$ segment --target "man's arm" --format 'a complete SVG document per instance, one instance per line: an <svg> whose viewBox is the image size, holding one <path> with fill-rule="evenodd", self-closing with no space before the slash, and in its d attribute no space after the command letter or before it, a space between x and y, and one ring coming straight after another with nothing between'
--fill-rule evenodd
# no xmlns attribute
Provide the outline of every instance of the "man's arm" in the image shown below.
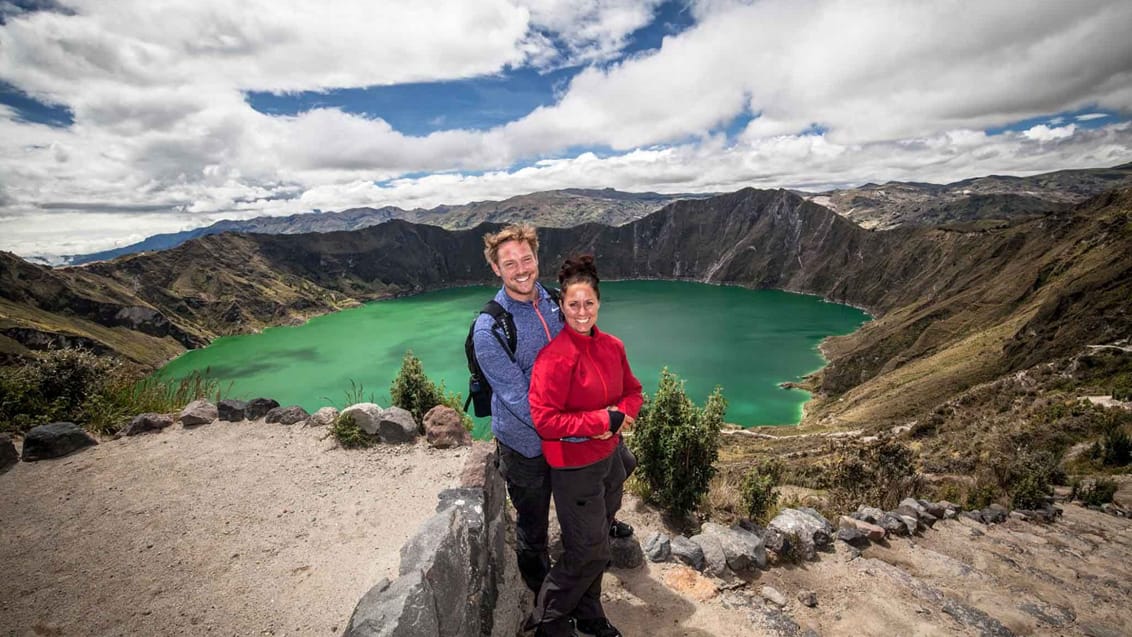
<svg viewBox="0 0 1132 637"><path fill-rule="evenodd" d="M510 356L501 342L492 332L495 328L493 319L488 316L486 321L478 319L472 335L477 359L487 381L506 409L524 424L533 428L528 401L528 381L519 364Z"/></svg>
<svg viewBox="0 0 1132 637"><path fill-rule="evenodd" d="M547 355L545 350L536 361L532 375L529 398L531 413L535 420L538 433L543 439L555 439L567 437L595 437L610 433L613 428L614 418L606 408L586 411L567 411L565 407L566 398L571 386L572 366L569 361Z"/></svg>

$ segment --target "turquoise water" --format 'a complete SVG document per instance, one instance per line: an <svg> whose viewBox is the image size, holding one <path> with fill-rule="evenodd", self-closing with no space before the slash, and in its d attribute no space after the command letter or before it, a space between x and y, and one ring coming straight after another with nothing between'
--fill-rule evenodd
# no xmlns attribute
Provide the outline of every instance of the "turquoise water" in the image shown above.
<svg viewBox="0 0 1132 637"><path fill-rule="evenodd" d="M719 384L729 403L726 421L747 426L797 424L807 392L778 388L779 382L794 381L824 365L816 346L827 336L851 332L869 318L863 311L812 297L784 292L666 281L603 282L599 326L624 340L632 367L648 394L655 391L660 369L665 366L685 380L688 393L698 404ZM353 386L360 385L366 399L388 406L389 388L406 350L412 349L433 381L443 381L450 390L466 393L467 373L463 345L471 319L498 288L476 287L447 290L380 302L313 319L303 326L271 328L257 334L221 338L205 349L190 351L167 365L160 373L178 377L207 368L233 398L273 397L283 405L298 404L311 411L326 405L345 406ZM478 419L476 434L486 433L489 419Z"/></svg>

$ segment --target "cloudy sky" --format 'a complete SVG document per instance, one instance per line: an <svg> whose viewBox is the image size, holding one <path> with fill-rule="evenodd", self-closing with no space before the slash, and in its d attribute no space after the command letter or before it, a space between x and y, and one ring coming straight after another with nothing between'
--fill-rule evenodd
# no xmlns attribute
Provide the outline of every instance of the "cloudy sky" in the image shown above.
<svg viewBox="0 0 1132 637"><path fill-rule="evenodd" d="M747 186L818 190L891 180L950 181L990 174L1031 174L1060 169L1110 166L1132 161L1132 1L1104 1L658 0L340 0L329 2L269 0L0 0L0 248L26 256L88 253L220 220L364 206L430 207L567 187L669 192L723 192Z"/></svg>

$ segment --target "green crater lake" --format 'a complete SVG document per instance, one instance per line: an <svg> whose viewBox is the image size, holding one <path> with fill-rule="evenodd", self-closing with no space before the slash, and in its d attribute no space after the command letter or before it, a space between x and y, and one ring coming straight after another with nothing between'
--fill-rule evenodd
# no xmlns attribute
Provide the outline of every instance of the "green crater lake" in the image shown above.
<svg viewBox="0 0 1132 637"><path fill-rule="evenodd" d="M661 368L666 366L685 380L689 396L700 404L717 384L723 387L728 403L726 421L746 426L797 424L809 393L779 388L781 381L796 381L825 364L816 346L827 336L851 333L870 317L863 311L810 296L784 292L669 281L605 282L598 326L624 340L630 362L646 393L654 393ZM344 407L353 383L363 386L365 399L389 406L389 387L408 348L420 358L428 377L466 395L467 370L463 347L471 319L498 288L474 287L445 290L379 302L313 319L301 326L270 328L256 334L220 338L206 348L188 352L165 366L159 373L176 378L207 369L231 398L273 397L283 405L298 404L311 412L326 405ZM487 437L489 419L477 419L476 437Z"/></svg>

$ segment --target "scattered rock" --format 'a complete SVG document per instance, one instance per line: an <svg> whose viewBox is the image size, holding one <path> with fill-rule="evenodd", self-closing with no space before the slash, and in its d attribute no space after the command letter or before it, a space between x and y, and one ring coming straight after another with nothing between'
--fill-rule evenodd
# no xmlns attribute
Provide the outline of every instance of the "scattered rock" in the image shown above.
<svg viewBox="0 0 1132 637"><path fill-rule="evenodd" d="M168 414L152 413L144 413L134 417L121 433L126 436L132 436L151 431L159 431L174 424L174 417Z"/></svg>
<svg viewBox="0 0 1132 637"><path fill-rule="evenodd" d="M461 414L454 409L445 405L436 405L426 413L423 420L424 431L429 445L438 448L447 448L470 445L472 441L470 434L464 426Z"/></svg>
<svg viewBox="0 0 1132 637"><path fill-rule="evenodd" d="M727 559L722 543L717 536L702 533L689 538L693 542L699 546L703 554L703 564L702 571L707 574L718 577L723 576L727 570Z"/></svg>
<svg viewBox="0 0 1132 637"><path fill-rule="evenodd" d="M815 512L811 513L798 509L787 508L782 510L767 526L778 530L788 537L793 536L797 538L799 543L797 555L806 560L816 559L816 550L830 545L832 541L833 529L829 522Z"/></svg>
<svg viewBox="0 0 1132 637"><path fill-rule="evenodd" d="M837 539L857 548L867 548L869 545L869 539L861 531L854 527L844 527L839 529L836 535Z"/></svg>
<svg viewBox="0 0 1132 637"><path fill-rule="evenodd" d="M767 564L767 559L765 547L763 540L753 533L741 528L728 528L709 522L702 526L702 533L713 535L719 539L725 554L725 558L729 568L736 572L740 572L754 567L765 568Z"/></svg>
<svg viewBox="0 0 1132 637"><path fill-rule="evenodd" d="M196 426L210 423L218 418L218 411L216 405L204 399L198 399L188 404L180 413L180 420L183 426Z"/></svg>
<svg viewBox="0 0 1132 637"><path fill-rule="evenodd" d="M610 539L611 558L612 566L624 569L632 569L640 567L644 561L644 556L640 544L634 536Z"/></svg>
<svg viewBox="0 0 1132 637"><path fill-rule="evenodd" d="M299 405L284 407L277 407L270 410L265 414L264 418L266 423L277 423L285 425L292 425L297 423L306 421L311 415Z"/></svg>
<svg viewBox="0 0 1132 637"><path fill-rule="evenodd" d="M704 569L705 556L701 547L696 543L681 535L677 535L672 538L670 542L671 555L681 562L699 571Z"/></svg>
<svg viewBox="0 0 1132 637"><path fill-rule="evenodd" d="M1006 521L1009 511L1004 507L996 503L993 503L981 510L982 516L986 523L991 524L1000 524Z"/></svg>
<svg viewBox="0 0 1132 637"><path fill-rule="evenodd" d="M894 515L887 513L883 513L882 517L875 523L885 530L888 534L904 536L909 534L908 528L904 521Z"/></svg>
<svg viewBox="0 0 1132 637"><path fill-rule="evenodd" d="M261 397L253 399L246 404L245 411L245 419L250 420L256 420L265 416L271 410L280 406L277 400Z"/></svg>
<svg viewBox="0 0 1132 637"><path fill-rule="evenodd" d="M410 411L399 407L393 406L382 411L378 420L378 426L377 433L382 442L392 444L413 443L419 435L417 425Z"/></svg>
<svg viewBox="0 0 1132 637"><path fill-rule="evenodd" d="M760 595L767 601L772 603L779 607L784 607L787 603L786 597L778 590L770 586L763 586L760 591Z"/></svg>
<svg viewBox="0 0 1132 637"><path fill-rule="evenodd" d="M663 575L664 584L674 591L685 594L694 599L703 602L710 600L717 594L718 590L712 581L687 566L676 565ZM681 538L690 543L687 538L677 537Z"/></svg>
<svg viewBox="0 0 1132 637"><path fill-rule="evenodd" d="M60 457L98 443L92 437L76 424L69 422L56 422L35 427L28 432L24 439L22 460L28 462Z"/></svg>
<svg viewBox="0 0 1132 637"><path fill-rule="evenodd" d="M332 426L336 421L339 415L339 410L334 407L327 406L319 409L308 419L307 426Z"/></svg>
<svg viewBox="0 0 1132 637"><path fill-rule="evenodd" d="M855 515L854 517L858 519L863 520L872 524L879 524L886 514L883 510L875 507L870 507L861 505L856 513L860 516Z"/></svg>
<svg viewBox="0 0 1132 637"><path fill-rule="evenodd" d="M383 410L379 405L372 403L357 403L342 410L340 417L349 417L353 419L354 423L365 432L372 435L376 435L378 431L378 426Z"/></svg>
<svg viewBox="0 0 1132 637"><path fill-rule="evenodd" d="M858 531L868 538L868 540L874 542L880 542L884 540L887 534L885 529L881 527L862 520L855 519L847 516L842 516L839 521L839 525L842 530L850 528Z"/></svg>
<svg viewBox="0 0 1132 637"><path fill-rule="evenodd" d="M224 399L217 402L218 419L222 421L231 422L239 422L245 420L246 416L247 401L232 399Z"/></svg>
<svg viewBox="0 0 1132 637"><path fill-rule="evenodd" d="M815 592L807 590L803 590L798 592L797 597L798 601L809 608L813 608L817 606L817 597Z"/></svg>
<svg viewBox="0 0 1132 637"><path fill-rule="evenodd" d="M672 554L671 542L667 536L659 532L652 532L646 539L643 548L645 554L648 559L653 562L664 562L670 559Z"/></svg>
<svg viewBox="0 0 1132 637"><path fill-rule="evenodd" d="M11 438L8 434L0 434L0 474L6 471L11 467L18 463L19 459L19 455Z"/></svg>

